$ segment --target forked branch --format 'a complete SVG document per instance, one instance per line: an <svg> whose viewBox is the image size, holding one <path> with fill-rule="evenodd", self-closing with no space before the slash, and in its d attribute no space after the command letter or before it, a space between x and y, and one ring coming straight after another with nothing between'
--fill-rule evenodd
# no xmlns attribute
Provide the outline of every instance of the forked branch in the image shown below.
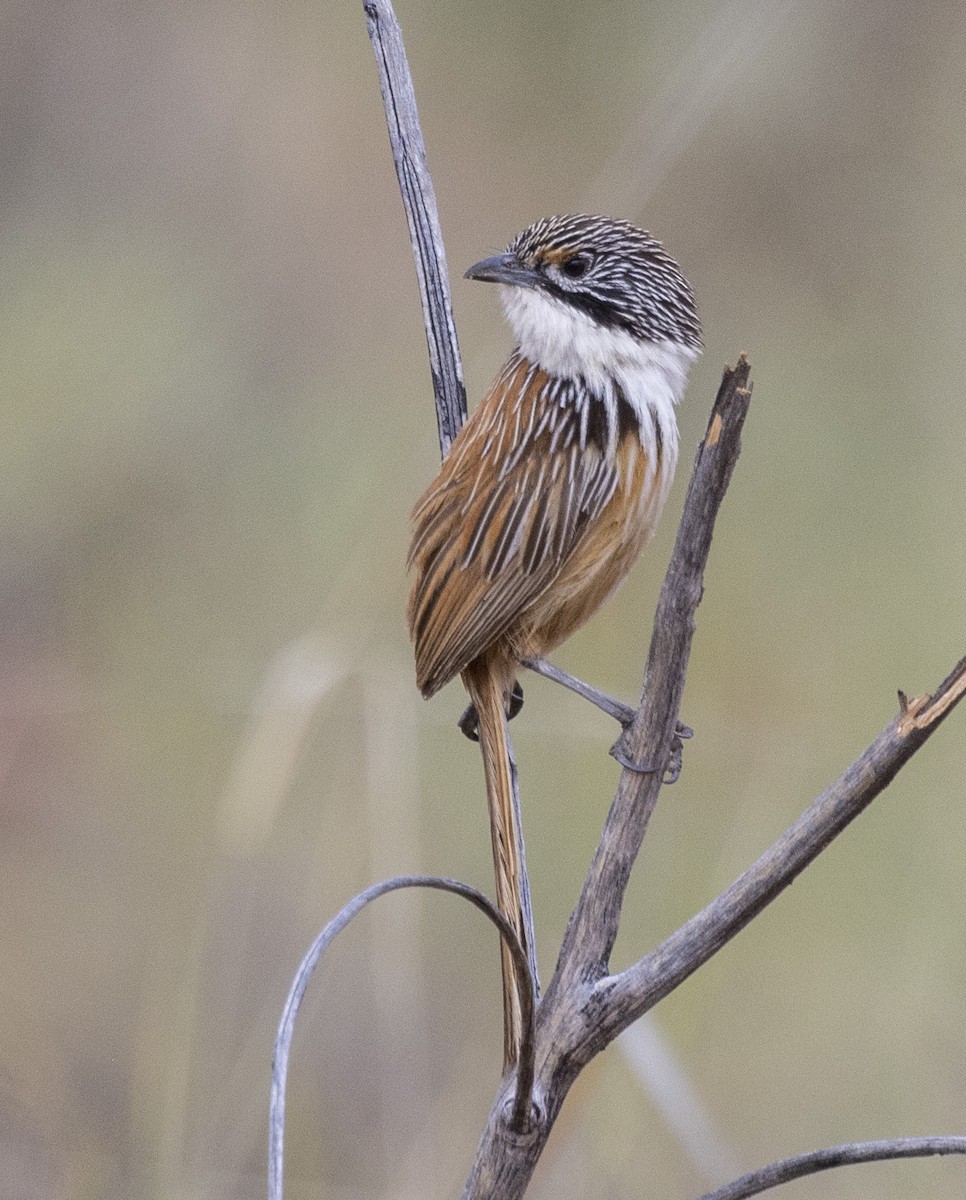
<svg viewBox="0 0 966 1200"><path fill-rule="evenodd" d="M507 1080L493 1107L463 1199L481 1200L495 1196L508 1200L522 1196L567 1092L582 1067L616 1035L605 1032L613 1009L607 994L607 961L617 932L623 895L662 783L675 731L713 527L740 451L740 435L750 400L749 364L742 355L735 369L726 368L701 446L698 450L672 558L664 582L653 629L642 702L627 733L624 748L627 756L647 770L624 769L590 872L566 933L556 970L538 1010L535 1104L540 1116L526 1140L512 1136L506 1125Z"/></svg>
<svg viewBox="0 0 966 1200"><path fill-rule="evenodd" d="M526 1140L509 1137L502 1114L505 1094L494 1105L463 1200L495 1196L508 1200L522 1196L565 1096L580 1070L625 1028L665 996L722 947L785 888L882 791L966 694L966 658L962 659L933 693L902 701L901 711L856 761L768 851L711 904L633 966L613 977L605 973L619 918L621 898L662 780L659 768L642 775L625 769L592 867L568 929L556 972L538 1009L536 1101L542 1120ZM632 728L631 753L660 768L676 720L710 530L731 469L725 462L712 471L705 457L720 441L733 465L741 419L729 405L734 377L726 374L705 441L699 453L673 558L665 580L652 637L644 699ZM694 519L696 539L686 533Z"/></svg>
<svg viewBox="0 0 966 1200"><path fill-rule="evenodd" d="M870 747L763 856L720 896L642 960L614 977L607 974L627 882L660 790L677 720L714 522L739 451L739 439L750 396L747 362L742 357L734 371L726 371L696 463L672 559L664 582L650 646L641 705L621 744L621 759L640 768L624 770L593 863L569 925L555 974L537 1012L534 1116L527 1126L512 1098L520 1093L512 1073L505 1077L493 1106L463 1198L511 1200L522 1196L568 1090L582 1067L629 1023L668 994L760 912L874 799L966 694L966 658L933 693L909 702ZM363 0L375 52L398 177L409 221L427 328L443 454L465 418L465 402L438 220L401 36L389 0ZM790 1161L841 1165L821 1158L850 1148L840 1148ZM754 1191L721 1191L705 1200L735 1200Z"/></svg>

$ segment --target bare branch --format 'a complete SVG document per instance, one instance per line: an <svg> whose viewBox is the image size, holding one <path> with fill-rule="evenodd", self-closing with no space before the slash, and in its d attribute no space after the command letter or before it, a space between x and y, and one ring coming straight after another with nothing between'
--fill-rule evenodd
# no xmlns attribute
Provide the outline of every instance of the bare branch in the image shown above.
<svg viewBox="0 0 966 1200"><path fill-rule="evenodd" d="M966 694L966 661L964 657L933 694L920 696L908 703L872 744L753 865L716 899L641 960L618 975L601 981L596 988L602 1011L596 1036L608 1041L654 1005L719 950L773 900L880 794L904 765Z"/></svg>
<svg viewBox="0 0 966 1200"><path fill-rule="evenodd" d="M769 851L716 901L637 964L614 978L606 976L607 960L617 929L624 890L658 793L676 721L713 524L739 450L739 434L748 404L747 363L741 358L738 370L726 372L694 469L679 533L656 615L642 702L624 748L629 758L654 769L644 773L624 770L591 870L570 923L556 971L538 1011L535 1102L538 1118L526 1138L511 1137L503 1116L510 1080L503 1080L463 1194L469 1200L499 1195L502 1200L515 1200L523 1195L567 1092L584 1065L634 1019L666 995L768 904L888 783L966 693L966 660L960 663L934 693L912 699L870 748Z"/></svg>
<svg viewBox="0 0 966 1200"><path fill-rule="evenodd" d="M966 1137L940 1136L931 1137L896 1139L845 1144L811 1152L777 1162L746 1175L721 1188L703 1195L699 1200L743 1200L785 1183L825 1170L837 1167L883 1160L953 1154L966 1154Z"/></svg>
<svg viewBox="0 0 966 1200"><path fill-rule="evenodd" d="M368 31L374 49L397 176L408 221L423 310L437 412L441 454L443 458L466 418L466 397L452 307L444 249L434 191L428 168L411 76L400 30L390 0L364 0Z"/></svg>
<svg viewBox="0 0 966 1200"><path fill-rule="evenodd" d="M514 1096L506 1117L510 1128L523 1134L530 1125L535 1068L535 990L526 955L510 923L483 894L461 882L434 876L399 876L374 885L355 896L324 928L313 942L298 968L284 1006L274 1046L269 1122L268 1200L282 1200L284 1171L284 1130L287 1070L296 1017L310 979L322 955L332 941L361 910L374 900L395 890L420 887L444 891L464 898L482 912L498 929L514 960L522 1020L520 1056L515 1076Z"/></svg>

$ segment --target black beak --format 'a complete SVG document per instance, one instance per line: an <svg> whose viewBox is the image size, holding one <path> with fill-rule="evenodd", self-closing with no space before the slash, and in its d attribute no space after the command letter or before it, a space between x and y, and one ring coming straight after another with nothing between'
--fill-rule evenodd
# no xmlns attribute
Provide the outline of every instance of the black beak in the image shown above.
<svg viewBox="0 0 966 1200"><path fill-rule="evenodd" d="M482 260L469 268L465 273L464 278L502 283L514 286L536 288L543 280L539 272L526 266L512 253L506 253Z"/></svg>

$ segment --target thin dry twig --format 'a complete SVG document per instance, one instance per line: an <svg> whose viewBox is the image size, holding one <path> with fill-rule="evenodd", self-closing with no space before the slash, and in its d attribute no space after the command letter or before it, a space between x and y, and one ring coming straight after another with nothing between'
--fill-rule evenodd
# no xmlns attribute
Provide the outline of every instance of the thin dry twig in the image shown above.
<svg viewBox="0 0 966 1200"><path fill-rule="evenodd" d="M561 989L559 968L538 1010L536 1098L546 1121L526 1143L509 1141L499 1129L498 1106L492 1111L463 1200L499 1194L505 1200L522 1196L563 1099L580 1070L624 1028L663 998L724 945L785 888L881 791L966 695L966 661L964 657L931 695L920 696L895 718L863 754L762 857L715 900L643 959L618 975L598 979L589 973L598 943L588 938L589 956L577 941L572 946L567 987ZM575 967L583 959L584 975Z"/></svg>
<svg viewBox="0 0 966 1200"><path fill-rule="evenodd" d="M482 893L461 882L434 876L399 876L374 885L355 896L324 928L310 946L295 975L283 1009L274 1048L269 1120L268 1200L282 1200L284 1177L284 1131L287 1073L296 1018L308 984L321 956L335 937L371 902L393 891L408 888L427 888L452 893L470 902L496 926L513 957L522 1019L520 1057L515 1076L515 1089L505 1117L513 1131L524 1132L530 1125L534 1075L536 993L525 953L510 923Z"/></svg>
<svg viewBox="0 0 966 1200"><path fill-rule="evenodd" d="M939 1155L966 1154L966 1137L956 1136L893 1139L845 1144L815 1151L779 1161L747 1174L723 1187L704 1194L699 1200L743 1200L785 1183L831 1168L878 1161Z"/></svg>

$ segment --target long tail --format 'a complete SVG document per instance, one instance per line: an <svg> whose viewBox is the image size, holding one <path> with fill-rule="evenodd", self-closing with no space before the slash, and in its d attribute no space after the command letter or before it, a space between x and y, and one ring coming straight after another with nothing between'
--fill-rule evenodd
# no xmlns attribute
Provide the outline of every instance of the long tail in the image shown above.
<svg viewBox="0 0 966 1200"><path fill-rule="evenodd" d="M514 929L529 960L533 963L533 950L530 944L530 900L523 863L523 844L515 799L514 775L507 732L505 672L482 658L463 671L463 680L477 713L492 839L497 905ZM521 1031L521 1015L512 957L502 945L502 966L504 1015L504 1068L514 1065L518 1059Z"/></svg>

